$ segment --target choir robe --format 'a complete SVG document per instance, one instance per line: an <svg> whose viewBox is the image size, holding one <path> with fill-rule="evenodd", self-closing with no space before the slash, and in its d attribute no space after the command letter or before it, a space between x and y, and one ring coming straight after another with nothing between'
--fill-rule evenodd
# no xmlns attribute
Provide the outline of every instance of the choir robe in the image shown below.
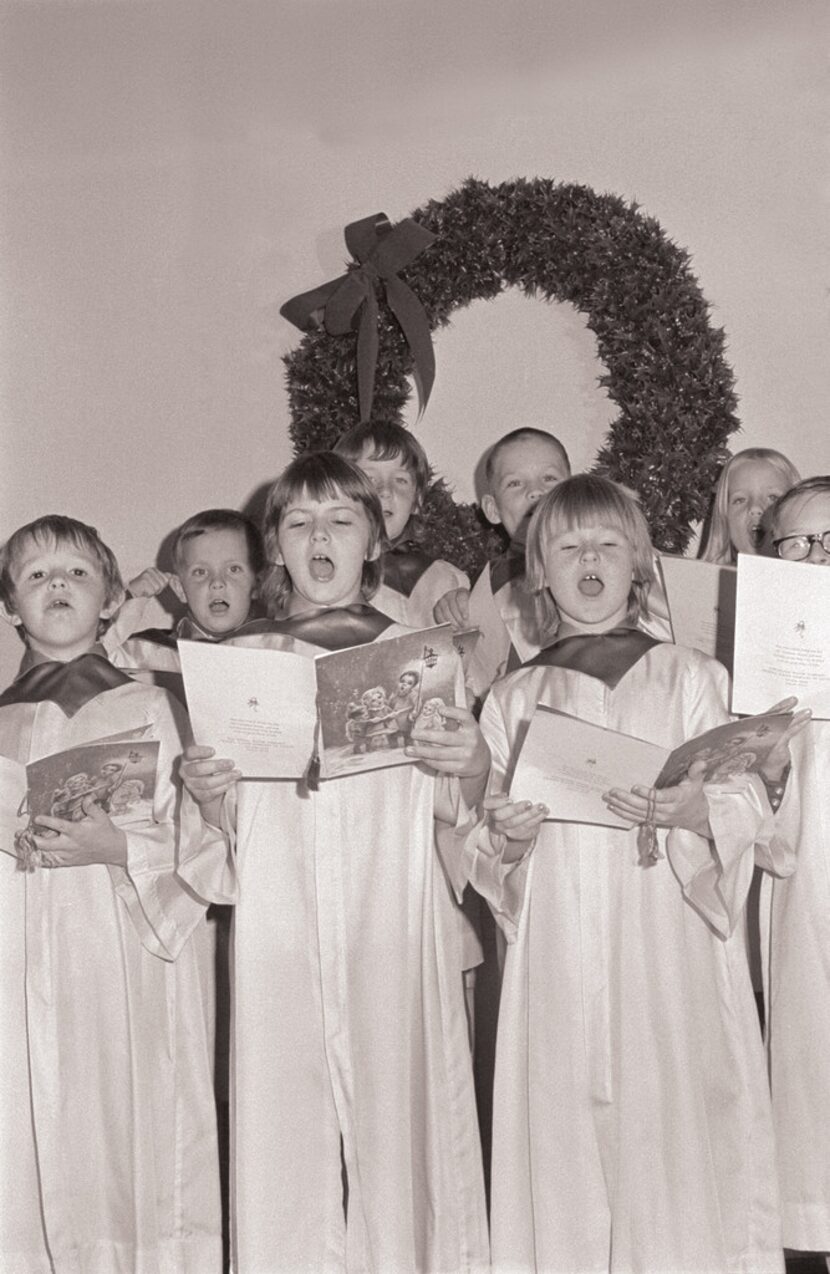
<svg viewBox="0 0 830 1274"><path fill-rule="evenodd" d="M469 588L469 579L463 572L448 562L431 558L414 544L407 541L386 551L382 559L383 571L382 582L372 598L373 606L399 624L415 629L434 625L434 607L447 592L460 588Z"/></svg>
<svg viewBox="0 0 830 1274"><path fill-rule="evenodd" d="M830 805L827 782L830 765L830 722L814 720L791 744L793 768L777 818L780 840L764 864L775 875L764 877L761 912L767 1016L767 1043L782 1203L784 1245L795 1249L830 1252Z"/></svg>
<svg viewBox="0 0 830 1274"><path fill-rule="evenodd" d="M103 865L20 871L11 852L14 834L26 821L3 812L0 849L0 962L3 970L0 1044L2 1179L0 1190L0 1270L25 1274L218 1274L222 1267L219 1173L210 1036L205 1020L204 907L174 877L178 791L170 777L182 748L182 715L162 691L127 682L94 697L68 718L56 702L16 703L0 708L0 753L24 763L76 745L147 724L160 745L153 823L127 827L127 867Z"/></svg>
<svg viewBox="0 0 830 1274"><path fill-rule="evenodd" d="M468 675L471 687L476 696L483 698L495 680L519 668L538 654L542 643L535 600L526 583L524 545L513 542L505 553L487 563L476 580L469 598L469 624L480 631L481 635L471 656ZM649 594L650 619L640 621L640 627L660 640L672 640L667 604L658 573Z"/></svg>
<svg viewBox="0 0 830 1274"><path fill-rule="evenodd" d="M690 832L671 832L666 856L647 866L638 861L637 831L546 821L532 850L513 866L500 860L498 838L482 829L468 840L470 879L489 901L508 938L498 1035L494 1102L491 1233L494 1270L631 1274L762 1274L783 1269L771 1119L762 1045L748 968L741 912L752 879L755 835L770 835L771 813L761 787L745 779L706 790L716 845ZM727 675L720 665L693 650L655 643L614 685L569 667L529 666L494 685L480 721L493 755L492 791L506 791L518 744L538 702L600 725L671 747L727 720Z"/></svg>
<svg viewBox="0 0 830 1274"><path fill-rule="evenodd" d="M235 903L232 954L232 1225L235 1267L242 1274L441 1271L485 1270L488 1258L483 1179L462 979L464 933L460 910L449 883L458 871L443 866L435 847L433 807L436 788L456 789L415 764L324 780L312 792L292 781L241 781L226 808L234 851L224 860L203 852L181 866L185 878L204 899ZM302 616L282 622L287 648L307 655L361 643L353 630L344 641L313 645L314 621ZM403 631L386 620L372 626L368 639L385 640ZM347 1181L347 1222L344 1214L344 1168Z"/></svg>

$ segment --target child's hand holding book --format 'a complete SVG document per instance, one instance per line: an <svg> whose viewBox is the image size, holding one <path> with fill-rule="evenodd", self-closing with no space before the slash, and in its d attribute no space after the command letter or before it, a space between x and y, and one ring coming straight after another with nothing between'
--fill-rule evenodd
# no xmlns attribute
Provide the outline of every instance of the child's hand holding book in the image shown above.
<svg viewBox="0 0 830 1274"><path fill-rule="evenodd" d="M604 802L613 813L635 824L686 829L710 839L712 834L709 824L709 811L704 789L707 762L699 759L690 765L684 778L675 786L658 789L637 785L629 790L613 789L603 795Z"/></svg>
<svg viewBox="0 0 830 1274"><path fill-rule="evenodd" d="M242 776L231 759L215 757L215 751L212 747L193 744L185 749L178 769L183 785L195 802L199 805L204 819L213 826L219 826L221 803L224 796Z"/></svg>
<svg viewBox="0 0 830 1274"><path fill-rule="evenodd" d="M497 793L485 798L483 808L488 814L488 821L493 831L506 837L506 845L502 855L504 861L511 862L521 858L535 839L539 828L550 812L545 804L521 800L511 800L509 796L503 793Z"/></svg>
<svg viewBox="0 0 830 1274"><path fill-rule="evenodd" d="M127 866L127 839L123 829L115 826L109 816L90 794L82 803L83 817L77 821L58 818L50 815L39 815L34 819L35 826L47 829L50 833L35 834L32 838L40 854L39 865L47 867L67 867L106 864Z"/></svg>

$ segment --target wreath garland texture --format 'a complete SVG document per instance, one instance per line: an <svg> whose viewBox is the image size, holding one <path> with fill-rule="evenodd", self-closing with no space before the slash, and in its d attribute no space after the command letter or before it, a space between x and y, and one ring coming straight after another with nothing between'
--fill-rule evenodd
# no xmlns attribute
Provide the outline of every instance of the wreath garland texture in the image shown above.
<svg viewBox="0 0 830 1274"><path fill-rule="evenodd" d="M656 548L681 553L689 541L692 523L705 517L730 436L738 427L733 375L726 361L723 331L710 325L708 305L691 270L689 254L670 241L656 221L619 197L548 179L519 179L494 186L472 177L443 201L431 201L410 215L438 237L400 276L424 304L432 332L450 323L453 313L474 301L494 299L507 287L517 287L530 297L570 303L586 318L605 370L598 381L619 409L596 459L594 469L638 491ZM359 419L354 331L338 337L314 329L284 358L291 415L290 433L297 452L328 447ZM475 505L458 503L441 477L433 481L424 512L424 548L474 574L501 547L500 538L483 522ZM381 304L372 418L400 422L409 395L412 358L399 326L386 306ZM496 439L487 433L481 452Z"/></svg>

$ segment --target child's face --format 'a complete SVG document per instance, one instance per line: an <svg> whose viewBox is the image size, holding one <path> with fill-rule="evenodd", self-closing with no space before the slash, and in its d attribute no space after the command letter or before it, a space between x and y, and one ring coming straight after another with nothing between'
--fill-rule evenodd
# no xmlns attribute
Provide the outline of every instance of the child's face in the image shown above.
<svg viewBox="0 0 830 1274"><path fill-rule="evenodd" d="M414 674L408 673L403 673L399 679L399 691L404 694L409 692L414 689L419 679Z"/></svg>
<svg viewBox="0 0 830 1274"><path fill-rule="evenodd" d="M186 603L193 618L206 631L217 634L230 632L246 621L255 592L256 578L250 564L246 538L243 530L232 528L219 528L206 531L185 541L181 548L178 574L171 582L178 597Z"/></svg>
<svg viewBox="0 0 830 1274"><path fill-rule="evenodd" d="M773 529L774 539L778 541L789 536L797 536L822 535L830 531L830 492L808 492L786 503ZM830 566L830 552L823 548L820 542L814 541L810 546L808 556L802 559L810 564ZM782 545L777 550L780 556L783 548L786 557L786 546Z"/></svg>
<svg viewBox="0 0 830 1274"><path fill-rule="evenodd" d="M545 571L546 581L563 622L584 631L604 632L623 622L626 618L634 573L634 554L631 544L620 528L592 525L563 531L552 538L545 553Z"/></svg>
<svg viewBox="0 0 830 1274"><path fill-rule="evenodd" d="M735 552L757 554L764 538L765 529L761 522L767 509L788 487L786 480L769 461L756 459L746 459L737 463L729 474L727 494L727 523L730 540Z"/></svg>
<svg viewBox="0 0 830 1274"><path fill-rule="evenodd" d="M70 542L42 541L32 538L27 541L13 569L14 601L10 609L13 624L23 624L29 647L52 660L68 661L88 651L97 641L99 621L110 617L120 601L106 604L107 587L102 568L97 558Z"/></svg>
<svg viewBox="0 0 830 1274"><path fill-rule="evenodd" d="M361 600L361 585L364 561L376 558L380 552L378 544L370 549L373 531L366 511L360 503L340 493L334 498L317 501L304 492L290 503L282 514L277 532L278 548L277 564L284 566L291 580L292 591L288 606L289 613L294 614L313 606L331 607L348 605Z"/></svg>
<svg viewBox="0 0 830 1274"><path fill-rule="evenodd" d="M378 494L383 512L387 537L393 543L403 531L417 502L417 489L414 476L406 466L401 455L388 459L371 459L371 448L368 444L356 464L367 475Z"/></svg>
<svg viewBox="0 0 830 1274"><path fill-rule="evenodd" d="M503 525L510 538L524 542L529 519L538 500L553 487L570 476L569 468L560 450L552 441L532 435L517 439L500 449L495 458L490 491L482 498L482 508L490 523Z"/></svg>

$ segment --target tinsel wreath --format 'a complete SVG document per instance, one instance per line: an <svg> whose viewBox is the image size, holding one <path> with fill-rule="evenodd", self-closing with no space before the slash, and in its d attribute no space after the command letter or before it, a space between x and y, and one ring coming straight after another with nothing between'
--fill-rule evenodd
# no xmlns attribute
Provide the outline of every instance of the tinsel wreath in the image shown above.
<svg viewBox="0 0 830 1274"><path fill-rule="evenodd" d="M423 302L432 331L449 324L454 312L476 300L491 300L511 285L545 301L569 302L586 317L606 372L598 380L619 409L594 468L638 491L658 549L679 554L689 541L692 523L705 517L730 434L739 428L732 372L725 359L723 331L709 324L709 307L690 268L688 253L670 241L656 220L615 196L547 179L519 179L496 186L471 178L444 200L430 202L410 215L438 237L400 276ZM291 415L290 433L297 452L331 446L358 418L354 331L337 337L315 329L285 359ZM425 548L434 556L452 561L473 575L501 546L493 530L484 525L476 506L457 502L440 476L432 484L425 512ZM380 297L379 344L372 418L400 422L410 391L411 355L398 325ZM482 453L495 439L492 427L481 440Z"/></svg>

